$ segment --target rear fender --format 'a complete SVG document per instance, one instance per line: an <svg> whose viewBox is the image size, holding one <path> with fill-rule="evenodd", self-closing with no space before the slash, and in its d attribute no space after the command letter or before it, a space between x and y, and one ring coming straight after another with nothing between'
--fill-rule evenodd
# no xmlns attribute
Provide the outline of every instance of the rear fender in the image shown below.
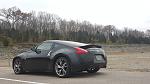
<svg viewBox="0 0 150 84"><path fill-rule="evenodd" d="M58 53L60 57L61 55L60 54L64 55L62 56L67 56L67 58L69 58L71 62L77 61L77 57L75 53L73 52L75 52L74 49L68 48L64 49L57 50L56 52L55 52L51 54L50 58L52 61L55 57L56 58L57 55L58 57ZM72 59L73 59L73 60L72 61Z"/></svg>
<svg viewBox="0 0 150 84"><path fill-rule="evenodd" d="M64 56L68 59L69 59L71 66L76 66L80 64L80 62L77 55L75 54L75 50L70 48L65 48L67 49L61 49L51 54L50 59L52 60L53 64L57 58L63 56Z"/></svg>

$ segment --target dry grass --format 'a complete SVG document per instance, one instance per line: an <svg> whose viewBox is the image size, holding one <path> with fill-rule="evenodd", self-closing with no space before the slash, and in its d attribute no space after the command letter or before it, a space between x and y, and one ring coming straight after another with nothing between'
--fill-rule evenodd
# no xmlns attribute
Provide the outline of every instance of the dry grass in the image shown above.
<svg viewBox="0 0 150 84"><path fill-rule="evenodd" d="M0 59L0 67L7 67L11 66L11 62L7 59Z"/></svg>

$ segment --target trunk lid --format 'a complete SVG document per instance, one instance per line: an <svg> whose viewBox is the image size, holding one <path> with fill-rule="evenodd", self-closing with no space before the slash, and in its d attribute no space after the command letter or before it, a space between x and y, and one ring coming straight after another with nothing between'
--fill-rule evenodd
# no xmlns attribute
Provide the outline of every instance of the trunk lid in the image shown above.
<svg viewBox="0 0 150 84"><path fill-rule="evenodd" d="M79 47L88 51L92 54L96 55L97 54L102 54L103 52L101 51L103 51L101 46L97 45L88 45L84 46L81 46Z"/></svg>
<svg viewBox="0 0 150 84"><path fill-rule="evenodd" d="M97 45L86 45L84 46L80 46L80 48L87 50L89 53L81 56L81 60L85 61L83 62L88 62L93 61L94 63L98 63L106 61L106 57L105 56L104 51L101 46Z"/></svg>

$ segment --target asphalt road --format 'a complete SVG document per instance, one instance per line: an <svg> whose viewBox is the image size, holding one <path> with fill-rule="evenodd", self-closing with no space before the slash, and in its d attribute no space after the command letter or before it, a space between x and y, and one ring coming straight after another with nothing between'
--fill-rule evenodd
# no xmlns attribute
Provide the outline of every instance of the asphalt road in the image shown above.
<svg viewBox="0 0 150 84"><path fill-rule="evenodd" d="M12 70L11 68L5 67L0 67L0 84L150 84L150 72L136 72L120 71L116 71L104 70L106 69L101 70L97 73L93 74L89 74L85 72L83 73L78 73L73 75L72 77L68 78L59 78L54 75L55 74L47 73L31 73L19 75L15 75Z"/></svg>

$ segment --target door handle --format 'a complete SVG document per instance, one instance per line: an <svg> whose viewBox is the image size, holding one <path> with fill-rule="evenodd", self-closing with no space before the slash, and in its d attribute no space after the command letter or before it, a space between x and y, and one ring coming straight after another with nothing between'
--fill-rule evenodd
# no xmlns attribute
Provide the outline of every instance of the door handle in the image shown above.
<svg viewBox="0 0 150 84"><path fill-rule="evenodd" d="M47 55L48 56L50 56L52 51L49 51Z"/></svg>

